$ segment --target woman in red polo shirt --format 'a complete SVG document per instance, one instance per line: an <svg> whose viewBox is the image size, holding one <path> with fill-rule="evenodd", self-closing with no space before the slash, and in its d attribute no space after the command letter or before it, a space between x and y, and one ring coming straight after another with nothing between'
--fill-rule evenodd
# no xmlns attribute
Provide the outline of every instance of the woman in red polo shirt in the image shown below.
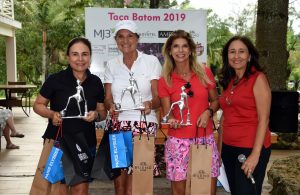
<svg viewBox="0 0 300 195"><path fill-rule="evenodd" d="M163 48L163 52L165 61L163 68L162 76L159 81L158 90L159 96L161 100L163 115L168 113L172 103L179 100L182 92L181 87L185 85L187 89L185 91L188 96L188 101L190 112L190 121L193 126L180 126L181 117L179 107L175 106L168 118L169 127L168 134L168 138L165 144L165 150L166 172L167 177L171 182L172 191L173 195L185 195L185 185L187 177L187 170L189 159L189 147L196 142L202 143L205 135L204 129L206 129L206 140L208 144L213 146L212 163L212 171L211 194L216 194L216 179L219 174L219 155L213 135L213 126L211 118L214 112L218 110L219 106L218 97L215 81L212 73L209 68L199 64L197 61L196 46L190 34L182 30L175 30L167 40ZM184 109L182 115L186 118L188 109ZM196 131L198 125L199 129L198 135Z"/></svg>
<svg viewBox="0 0 300 195"><path fill-rule="evenodd" d="M223 88L222 94L220 98L220 104L223 114L221 118L220 129L223 133L222 158L229 183L230 189L232 195L260 195L266 168L270 155L270 151L271 137L268 125L271 100L271 90L267 78L258 62L258 53L251 41L247 37L239 36L235 36L227 42L222 51L223 62L222 73L220 81ZM240 158L244 155L245 158Z"/></svg>

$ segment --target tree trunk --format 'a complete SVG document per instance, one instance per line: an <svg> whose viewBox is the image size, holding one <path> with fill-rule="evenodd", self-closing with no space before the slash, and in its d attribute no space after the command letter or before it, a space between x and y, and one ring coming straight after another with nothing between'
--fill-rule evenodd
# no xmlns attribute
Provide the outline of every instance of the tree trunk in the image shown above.
<svg viewBox="0 0 300 195"><path fill-rule="evenodd" d="M47 32L45 31L43 31L43 35L42 50L42 66L41 79L42 83L44 83L46 76L46 54L47 56L46 51L46 44Z"/></svg>
<svg viewBox="0 0 300 195"><path fill-rule="evenodd" d="M287 64L288 57L287 44L287 34L288 14L288 10L289 0L258 0L257 18L256 31L256 46L259 52L260 56L260 64L265 66L270 82L272 90L282 90L286 89L286 81L288 77Z"/></svg>
<svg viewBox="0 0 300 195"><path fill-rule="evenodd" d="M150 0L150 6L148 6L152 9L158 8L159 6L159 0Z"/></svg>

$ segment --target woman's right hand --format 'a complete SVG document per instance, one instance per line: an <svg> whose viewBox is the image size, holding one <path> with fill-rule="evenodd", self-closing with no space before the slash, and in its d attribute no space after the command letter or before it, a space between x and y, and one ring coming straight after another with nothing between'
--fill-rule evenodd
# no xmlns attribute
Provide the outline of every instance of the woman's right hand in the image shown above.
<svg viewBox="0 0 300 195"><path fill-rule="evenodd" d="M119 115L119 113L120 112L116 111L116 105L115 104L111 104L110 106L109 113L112 119L113 119L117 120Z"/></svg>
<svg viewBox="0 0 300 195"><path fill-rule="evenodd" d="M168 119L169 127L172 128L176 128L174 129L179 128L181 127L181 126L179 122L179 120L173 118L169 118L171 119Z"/></svg>
<svg viewBox="0 0 300 195"><path fill-rule="evenodd" d="M62 119L60 113L58 112L53 112L52 117L51 115L52 123L54 126L58 126L62 123Z"/></svg>

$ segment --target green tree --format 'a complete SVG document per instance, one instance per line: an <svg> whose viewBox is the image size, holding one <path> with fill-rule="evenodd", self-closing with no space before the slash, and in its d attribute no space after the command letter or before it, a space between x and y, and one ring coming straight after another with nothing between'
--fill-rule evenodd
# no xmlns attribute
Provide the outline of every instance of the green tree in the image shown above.
<svg viewBox="0 0 300 195"><path fill-rule="evenodd" d="M229 24L227 20L223 20L217 15L212 12L212 10L208 10L207 25L207 47L208 63L212 66L216 66L213 68L220 68L222 64L222 59L221 52L222 54L222 49L225 44L232 35Z"/></svg>
<svg viewBox="0 0 300 195"><path fill-rule="evenodd" d="M67 63L65 59L65 48L69 40L74 37L84 35L84 8L96 6L103 7L124 7L124 3L129 2L125 7L132 8L147 8L152 7L176 9L192 9L189 4L190 0L185 0L179 5L177 1L165 0L100 0L78 0L74 1L60 0L15 0L15 18L22 23L23 29L16 31L17 41L17 50L18 74L19 80L25 80L39 85L42 73L43 51L43 30L47 36L44 47L45 77L50 74L64 68ZM221 18L216 15L212 11L208 11L207 27L208 59L209 64L216 66L221 66L221 50L226 41L234 34L241 34L249 36L253 40L255 40L255 25L256 5L249 5L240 12L232 12L234 15L229 18ZM297 49L297 44L299 47L299 35L295 35L292 31L288 33L287 43L290 50L289 71L286 65L284 71L276 70L276 74L286 71L283 81L283 86L291 71L290 79L296 78L299 71L294 71L297 67L298 60ZM269 5L270 10L284 7L277 2L284 2L287 0L267 0L258 2ZM276 28L264 35L260 35L260 39L257 43L264 43L272 46L275 44L265 41L270 37L275 36L272 32L282 28ZM294 20L299 19L300 14L293 10L291 5L289 15L295 16ZM268 70L270 76L274 72L269 72L270 66L272 70L275 63L270 63ZM3 43L0 46L0 52L5 52L5 47ZM0 66L5 64L4 59L0 58ZM265 54L266 49L260 49L261 54ZM269 23L264 23L265 28L269 28ZM258 33L267 33L259 28ZM276 36L274 42L280 38ZM0 78L5 78L2 73ZM276 78L271 80L278 82ZM290 21L289 26L294 22ZM267 64L263 61L262 64ZM269 21L274 22L274 20Z"/></svg>
<svg viewBox="0 0 300 195"><path fill-rule="evenodd" d="M17 45L18 69L21 72L20 77L24 77L33 83L37 84L45 79L49 73L63 68L61 66L65 65L64 57L63 53L68 42L71 38L84 35L84 7L92 5L91 1L85 0L72 2L65 0L54 0L56 1L45 0L33 1L27 0L17 1L15 6L16 20L21 21L23 25L23 29L18 31L16 35L18 43Z"/></svg>

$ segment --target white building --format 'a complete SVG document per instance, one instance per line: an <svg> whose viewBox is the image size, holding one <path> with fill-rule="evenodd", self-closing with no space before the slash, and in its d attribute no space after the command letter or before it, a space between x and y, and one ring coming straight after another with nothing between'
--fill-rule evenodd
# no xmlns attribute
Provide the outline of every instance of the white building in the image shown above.
<svg viewBox="0 0 300 195"><path fill-rule="evenodd" d="M5 36L6 40L6 55L7 77L7 81L15 81L17 80L16 51L16 42L15 31L22 28L21 23L15 20L14 19L14 1L12 0L0 0L0 36Z"/></svg>

